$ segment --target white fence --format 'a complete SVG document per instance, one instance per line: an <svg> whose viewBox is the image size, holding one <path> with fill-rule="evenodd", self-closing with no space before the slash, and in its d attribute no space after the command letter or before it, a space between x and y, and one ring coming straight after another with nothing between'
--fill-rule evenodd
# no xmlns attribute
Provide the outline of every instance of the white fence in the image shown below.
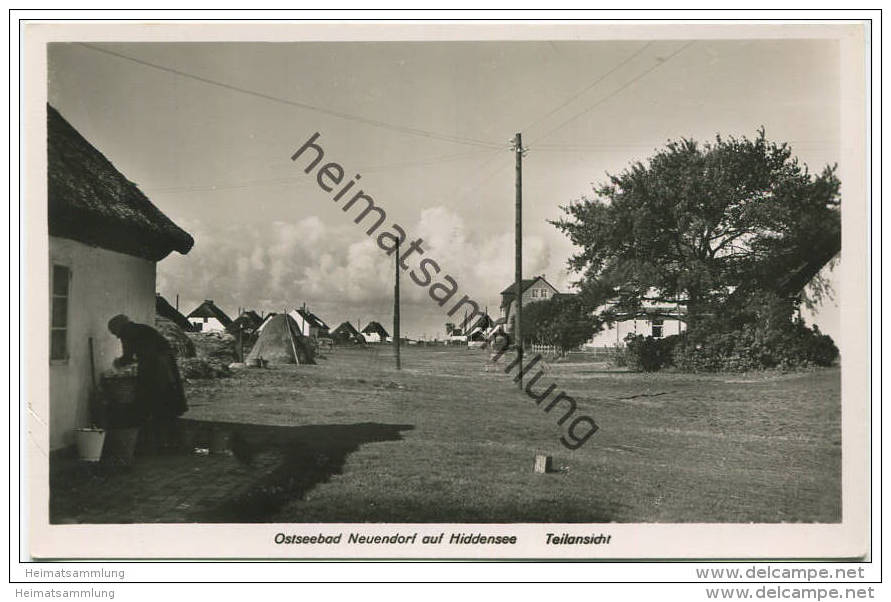
<svg viewBox="0 0 891 602"><path fill-rule="evenodd" d="M563 348L553 345L546 345L532 344L531 348L532 354L540 354L545 357L561 357L565 354Z"/></svg>

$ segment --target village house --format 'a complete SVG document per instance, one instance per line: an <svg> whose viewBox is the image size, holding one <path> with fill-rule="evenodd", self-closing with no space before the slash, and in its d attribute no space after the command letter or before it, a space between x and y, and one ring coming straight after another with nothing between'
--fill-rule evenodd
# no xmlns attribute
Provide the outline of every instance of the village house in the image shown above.
<svg viewBox="0 0 891 602"><path fill-rule="evenodd" d="M545 278L543 274L534 278L521 280L521 298L523 306L533 302L544 301L551 298L555 295L559 294L556 288L551 285ZM500 317L499 323L510 325L512 318L516 312L516 284L513 283L501 292Z"/></svg>
<svg viewBox="0 0 891 602"><path fill-rule="evenodd" d="M215 305L213 300L207 299L187 316L195 331L206 332L223 332L231 325L232 321L225 312Z"/></svg>
<svg viewBox="0 0 891 602"><path fill-rule="evenodd" d="M489 315L484 313L474 321L468 320L470 322L464 329L460 325L455 325L452 331L446 333L448 342L453 343L460 342L458 343L480 342L485 341L487 333L496 325L496 321L492 319Z"/></svg>
<svg viewBox="0 0 891 602"><path fill-rule="evenodd" d="M184 331L193 331L192 325L184 315L182 314L159 293L156 294L156 315L171 321Z"/></svg>
<svg viewBox="0 0 891 602"><path fill-rule="evenodd" d="M350 322L347 321L340 324L330 335L336 344L363 344L366 342L364 338L355 328Z"/></svg>
<svg viewBox="0 0 891 602"><path fill-rule="evenodd" d="M360 331L367 343L385 343L390 337L389 333L386 330L381 324L375 321L371 321Z"/></svg>
<svg viewBox="0 0 891 602"><path fill-rule="evenodd" d="M257 332L260 327L264 322L264 320L256 311L250 310L242 310L236 319L231 322L227 328L228 333L235 335L242 334L252 335Z"/></svg>
<svg viewBox="0 0 891 602"><path fill-rule="evenodd" d="M93 379L112 365L113 359L121 354L121 342L107 330L107 321L122 312L138 323L154 324L157 303L156 290L156 263L173 251L187 254L194 244L193 238L168 218L98 150L85 139L52 107L47 105L47 166L50 329L49 336L49 447L53 451L73 443L74 429L90 425L89 400Z"/></svg>
<svg viewBox="0 0 891 602"><path fill-rule="evenodd" d="M658 339L683 333L686 329L685 306L681 303L669 304L644 301L640 310L632 314L617 314L617 320L609 324L605 324L602 330L594 334L582 347L591 349L617 347L624 347L626 337L631 334ZM597 309L595 314L599 314L612 308L608 304Z"/></svg>
<svg viewBox="0 0 891 602"><path fill-rule="evenodd" d="M303 307L299 309L294 310L289 313L301 329L301 333L305 336L313 338L325 337L329 337L329 326L319 317Z"/></svg>
<svg viewBox="0 0 891 602"><path fill-rule="evenodd" d="M684 308L682 304L659 304L646 301L640 311L632 315L618 315L616 321L607 325L582 346L589 348L603 348L625 345L624 338L629 334L639 334L659 339L685 331ZM522 281L522 298L523 306L572 293L561 293L547 281L543 275ZM501 319L497 320L497 325L502 325L510 331L512 324L511 320L516 311L515 283L501 291ZM592 316L609 309L611 305L605 305L592 312ZM486 336L493 337L494 330L490 329Z"/></svg>

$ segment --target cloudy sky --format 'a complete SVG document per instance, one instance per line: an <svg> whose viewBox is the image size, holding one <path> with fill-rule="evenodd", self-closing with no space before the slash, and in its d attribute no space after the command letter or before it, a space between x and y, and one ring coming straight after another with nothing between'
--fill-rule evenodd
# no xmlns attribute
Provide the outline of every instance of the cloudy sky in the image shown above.
<svg viewBox="0 0 891 602"><path fill-rule="evenodd" d="M333 327L341 321L392 323L393 263L290 157L315 131L327 159L343 165L347 178L360 173L362 187L412 239L423 238L425 251L472 296L497 316L500 292L513 278L514 160L507 141L519 130L529 151L524 161L524 274L544 274L559 290L570 290L574 277L565 270L572 247L547 220L560 217L560 206L590 193L592 185L677 137L753 136L763 124L770 139L790 142L796 155L814 171L839 160L839 56L835 42L816 40L658 40L609 42L179 43L52 44L48 49L48 101L170 217L195 237L196 245L186 257L175 253L158 264L158 290L186 312L208 297L233 315L239 306L274 312L306 304ZM403 280L402 332L413 337L444 335L445 312L407 279ZM838 302L828 302L815 318L828 333L838 334Z"/></svg>

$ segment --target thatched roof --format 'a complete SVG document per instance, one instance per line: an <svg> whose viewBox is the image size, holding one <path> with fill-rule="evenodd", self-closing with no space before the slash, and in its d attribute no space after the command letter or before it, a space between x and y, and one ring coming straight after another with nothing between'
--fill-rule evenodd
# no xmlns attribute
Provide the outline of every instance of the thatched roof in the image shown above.
<svg viewBox="0 0 891 602"><path fill-rule="evenodd" d="M231 326L232 321L221 309L214 304L213 300L207 299L187 316L187 318L215 318L225 327Z"/></svg>
<svg viewBox="0 0 891 602"><path fill-rule="evenodd" d="M379 334L383 338L388 338L391 336L389 334L380 323L375 321L371 321L363 328L361 332L367 334L371 334L375 333Z"/></svg>
<svg viewBox="0 0 891 602"><path fill-rule="evenodd" d="M312 326L322 329L327 329L328 325L316 315L309 311L305 309L297 309L296 312L308 323Z"/></svg>
<svg viewBox="0 0 891 602"><path fill-rule="evenodd" d="M340 334L347 335L356 336L360 334L350 322L346 321L341 323L332 333L332 335Z"/></svg>
<svg viewBox="0 0 891 602"><path fill-rule="evenodd" d="M251 333L255 331L265 321L254 310L248 310L243 312L226 328L231 332L237 332L239 331Z"/></svg>
<svg viewBox="0 0 891 602"><path fill-rule="evenodd" d="M167 319L175 323L180 328L186 331L192 331L193 327L186 317L182 314L165 299L160 293L156 293L156 315Z"/></svg>
<svg viewBox="0 0 891 602"><path fill-rule="evenodd" d="M342 323L333 331L332 331L330 336L336 341L351 341L359 343L364 343L365 339L350 322L347 321Z"/></svg>
<svg viewBox="0 0 891 602"><path fill-rule="evenodd" d="M192 247L195 240L165 215L98 150L85 139L51 106L47 105L48 213L49 234L156 261L175 250L185 255Z"/></svg>

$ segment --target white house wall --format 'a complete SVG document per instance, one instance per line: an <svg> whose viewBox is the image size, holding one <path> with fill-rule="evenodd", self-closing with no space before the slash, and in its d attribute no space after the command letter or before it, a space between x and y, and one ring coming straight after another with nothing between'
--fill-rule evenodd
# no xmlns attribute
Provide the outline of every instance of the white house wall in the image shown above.
<svg viewBox="0 0 891 602"><path fill-rule="evenodd" d="M624 338L629 334L639 334L645 336L653 336L653 326L651 321L646 319L636 319L616 322L593 336L584 346L591 348L602 348L620 346L625 346ZM666 319L663 321L662 338L682 333L686 327L683 321Z"/></svg>
<svg viewBox="0 0 891 602"><path fill-rule="evenodd" d="M295 321L299 327L302 334L306 337L318 337L318 327L313 328L305 318L296 310L292 310L289 314Z"/></svg>
<svg viewBox="0 0 891 602"><path fill-rule="evenodd" d="M155 309L156 262L87 245L68 239L49 237L50 275L50 291L52 287L52 270L54 264L68 267L71 271L68 313L68 360L50 360L50 449L57 449L73 442L73 429L88 425L90 419L88 402L91 383L88 340L92 336L96 375L111 367L112 361L121 354L121 342L107 330L107 321L116 314L127 314L132 321L153 325Z"/></svg>
<svg viewBox="0 0 891 602"><path fill-rule="evenodd" d="M189 322L198 328L202 332L220 332L225 331L225 326L218 320L212 317L204 318L194 317L192 318L188 318Z"/></svg>

